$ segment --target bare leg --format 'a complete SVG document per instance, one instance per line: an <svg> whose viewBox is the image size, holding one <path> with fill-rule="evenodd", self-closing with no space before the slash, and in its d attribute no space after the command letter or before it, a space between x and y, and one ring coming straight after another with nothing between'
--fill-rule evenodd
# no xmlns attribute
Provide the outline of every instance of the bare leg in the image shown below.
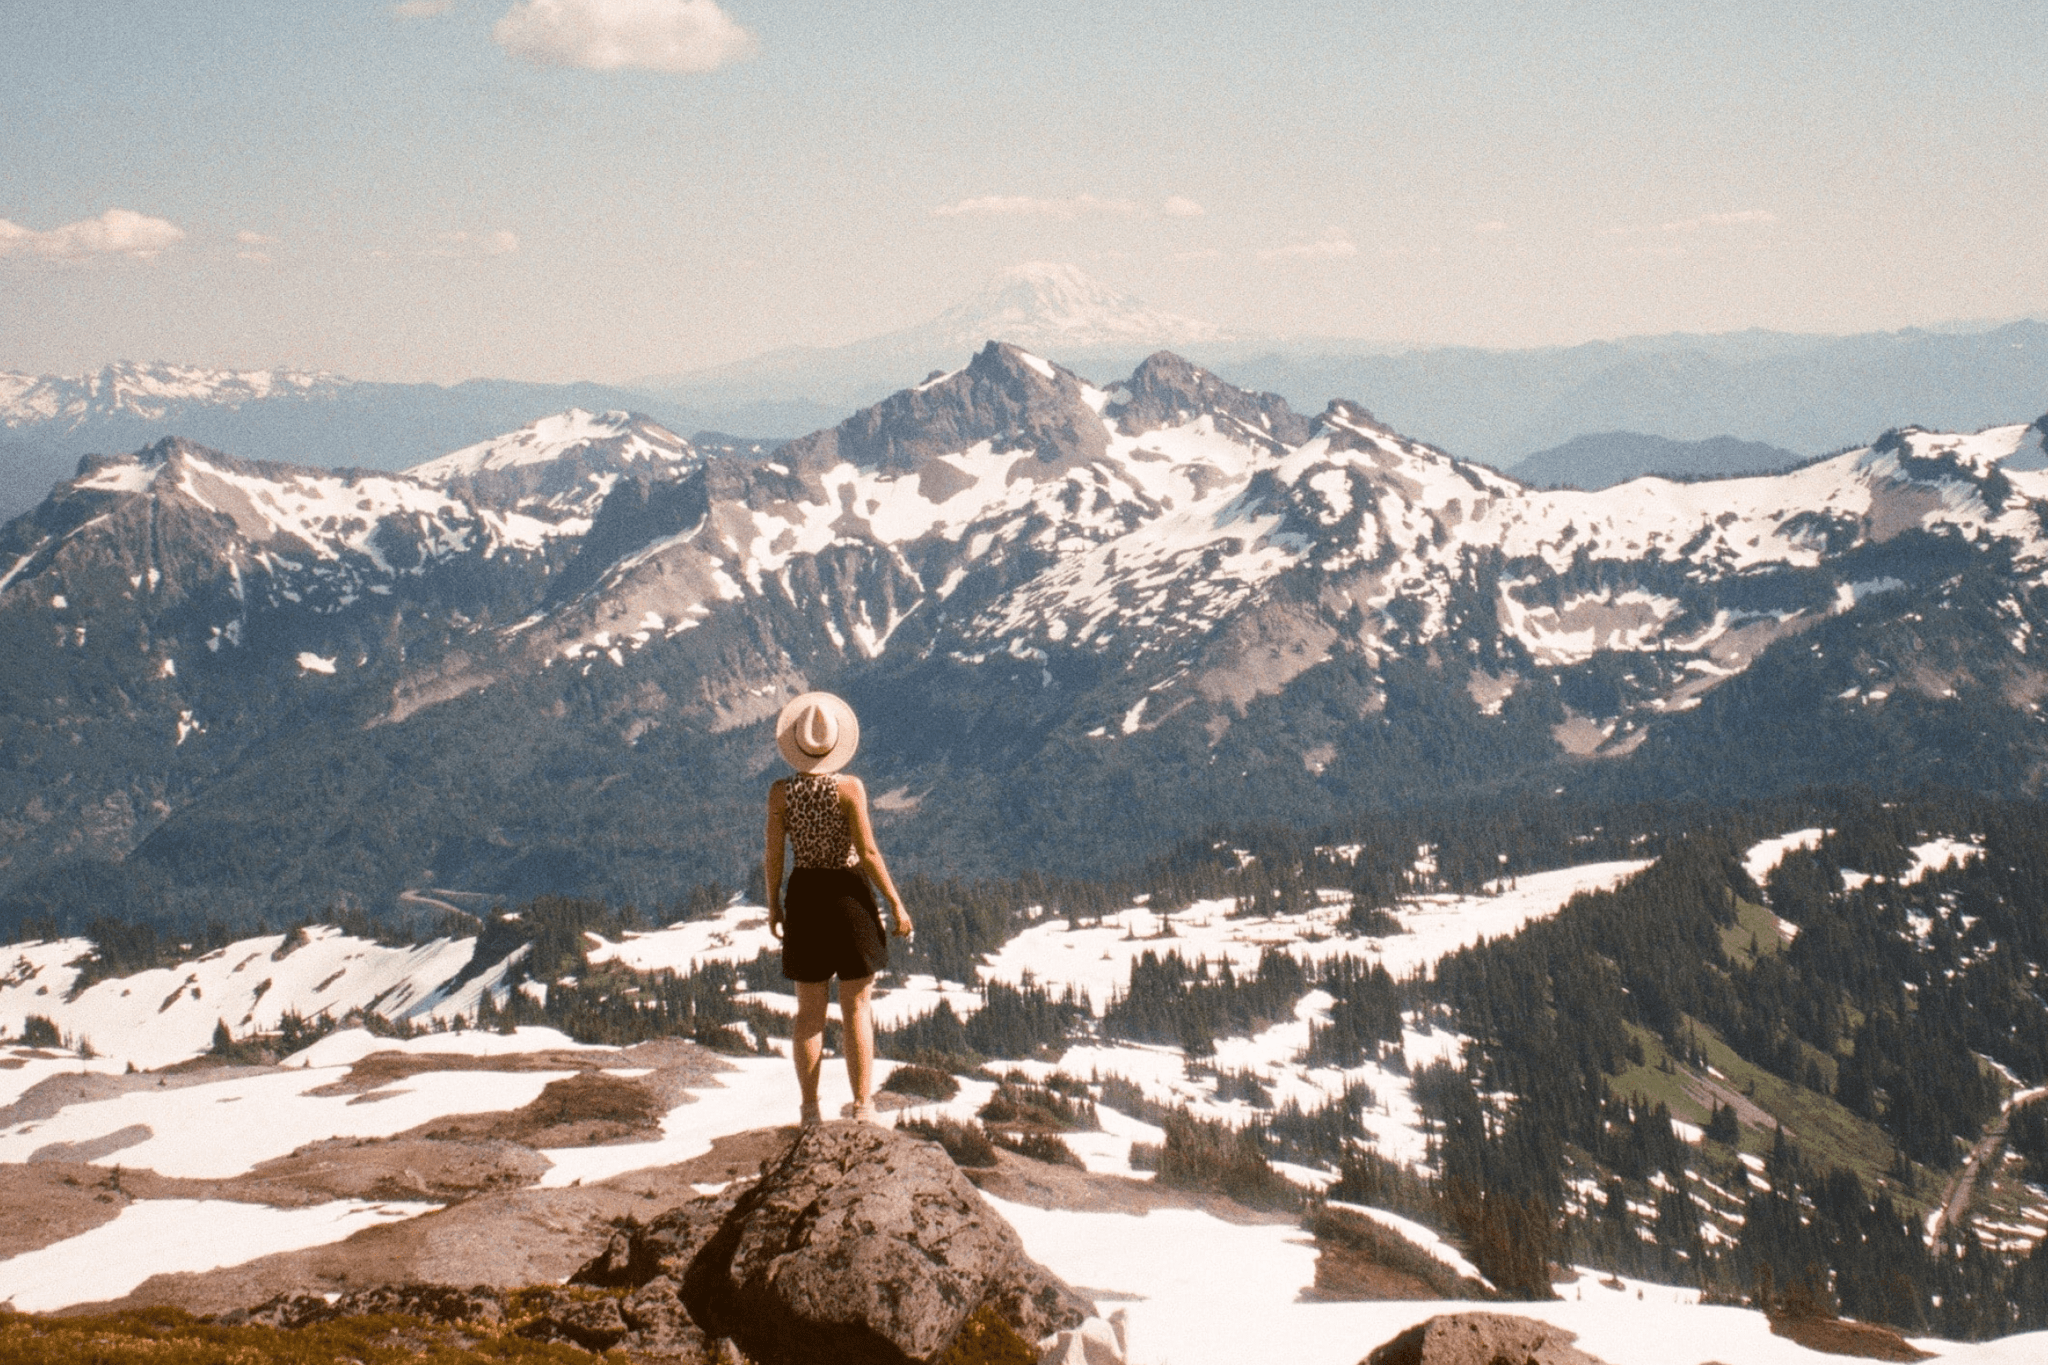
<svg viewBox="0 0 2048 1365"><path fill-rule="evenodd" d="M825 1025L830 993L830 981L814 983L795 982L798 1005L793 1031L792 1055L800 1090L803 1112L808 1117L817 1113Z"/></svg>
<svg viewBox="0 0 2048 1365"><path fill-rule="evenodd" d="M851 981L842 979L840 983L840 1004L847 1070L857 1113L870 1107L874 1049L874 1038L871 1005L872 976Z"/></svg>

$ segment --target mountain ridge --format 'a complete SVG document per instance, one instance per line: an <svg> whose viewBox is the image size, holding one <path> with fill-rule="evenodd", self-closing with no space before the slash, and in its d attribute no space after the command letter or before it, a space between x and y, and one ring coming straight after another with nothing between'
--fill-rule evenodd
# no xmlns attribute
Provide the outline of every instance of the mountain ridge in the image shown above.
<svg viewBox="0 0 2048 1365"><path fill-rule="evenodd" d="M1536 487L1596 491L1646 475L1680 478L1716 478L1780 472L1802 462L1794 452L1759 442L1743 442L1727 436L1695 441L1676 441L1639 432L1618 431L1581 435L1561 445L1528 456L1511 466L1515 478Z"/></svg>
<svg viewBox="0 0 2048 1365"><path fill-rule="evenodd" d="M0 533L0 636L9 642L0 816L13 836L0 914L65 916L110 896L149 916L256 903L389 905L418 884L504 896L568 890L651 904L746 872L768 720L797 691L835 688L860 709L885 836L909 866L981 875L1059 859L1100 872L1250 808L1278 821L1529 791L1715 793L1968 772L1986 791L2035 791L2048 773L2039 707L2048 679L2029 642L2042 629L2048 471L2039 422L1956 437L1910 429L1786 474L1689 485L1651 479L1598 493L1540 492L1403 435L1343 399L1311 418L1164 352L1106 388L1017 347L991 342L965 364L787 446L687 454L673 433L592 475L593 444L564 439L510 472L556 469L579 502L549 510L517 500L558 494L241 464L185 444L95 463ZM606 442L647 440L637 418L562 418L563 435L603 427ZM536 453L543 424L492 449Z"/></svg>

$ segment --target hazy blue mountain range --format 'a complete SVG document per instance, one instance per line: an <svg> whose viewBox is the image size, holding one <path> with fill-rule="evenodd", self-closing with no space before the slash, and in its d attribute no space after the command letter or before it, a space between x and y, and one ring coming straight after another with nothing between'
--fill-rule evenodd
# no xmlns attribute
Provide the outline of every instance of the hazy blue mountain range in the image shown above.
<svg viewBox="0 0 2048 1365"><path fill-rule="evenodd" d="M421 886L514 896L558 889L660 905L701 880L749 875L776 709L811 686L844 691L864 715L863 771L903 866L938 873L1116 869L1221 820L1311 824L1335 814L1544 793L1731 797L1819 782L1961 782L1991 792L2034 793L2048 772L2040 638L2048 474L2039 423L1956 437L1908 430L1780 476L1544 493L1400 435L1357 404L1336 400L1312 418L1164 353L1107 386L993 342L966 365L784 446L704 451L630 413L567 413L401 476L247 462L178 440L95 462L0 532L0 914L76 916L92 905L170 917L385 905Z"/></svg>
<svg viewBox="0 0 2048 1365"><path fill-rule="evenodd" d="M1643 337L1517 352L1451 348L1396 350L1340 340L1241 338L1205 322L1161 312L1066 265L1033 263L1000 273L984 289L925 323L841 346L789 348L691 373L649 376L621 386L476 380L454 385L368 383L285 370L234 372L123 362L74 378L0 373L0 517L26 510L83 455L134 450L172 433L249 458L331 467L398 469L568 408L641 411L679 433L712 429L750 439L790 437L834 422L920 376L946 372L995 337L1086 374L1124 374L1164 345L1242 386L1273 391L1309 411L1333 394L1351 394L1394 427L1461 457L1504 469L1593 433L1631 432L1678 443L1726 439L1778 447L1804 459L1845 448L1896 425L1965 430L2026 418L2048 406L2048 329L2041 322L1834 337L1761 332ZM1593 453L1578 446L1527 473L1530 482L1594 486L1645 472L1710 473L1727 469L1712 452L1671 465L1672 451L1574 469L1556 462Z"/></svg>
<svg viewBox="0 0 2048 1365"><path fill-rule="evenodd" d="M1533 487L1597 490L1649 474L1675 478L1718 478L1780 471L1799 463L1801 457L1790 451L1758 442L1743 442L1727 436L1697 441L1678 441L1637 432L1617 431L1578 436L1560 446L1534 453L1513 466L1514 478Z"/></svg>
<svg viewBox="0 0 2048 1365"><path fill-rule="evenodd" d="M646 412L677 431L736 431L745 436L789 436L835 419L843 413L799 401L690 409L641 393L595 384L542 385L499 380L474 380L450 386L359 382L337 376L283 371L232 372L169 365L121 362L75 378L0 373L0 516L13 516L35 505L53 483L71 476L81 456L132 451L171 434L254 458L331 468L400 469L572 407L596 411L627 409Z"/></svg>
<svg viewBox="0 0 2048 1365"><path fill-rule="evenodd" d="M832 348L789 348L698 372L638 379L633 386L692 407L802 398L842 412L878 401L910 377L949 367L988 338L1002 338L1084 374L1122 374L1163 345L1248 388L1275 391L1306 411L1335 394L1352 395L1392 426L1459 456L1501 468L1589 433L1632 431L1684 442L1726 437L1781 447L1805 458L1845 448L1896 425L1965 430L2029 418L2048 406L2048 324L2036 322L1839 336L1799 335L1756 330L1716 335L1671 334L1520 351L1465 348L1396 349L1346 340L1236 338L1202 321L1164 315L1068 266L1033 264L1002 273L978 294L926 324Z"/></svg>
<svg viewBox="0 0 2048 1365"><path fill-rule="evenodd" d="M2029 418L2048 405L2048 323L2021 321L1977 334L1908 330L1830 338L1758 332L1637 338L1564 348L1512 351L1451 348L1371 355L1272 347L1262 353L1238 346L1227 354L1194 347L1192 354L1247 386L1271 389L1298 401L1331 393L1355 393L1390 424L1464 457L1512 470L1526 456L1592 432L1633 431L1687 442L1721 436L1780 446L1805 458L1845 448L1891 427L1909 424L1960 431Z"/></svg>

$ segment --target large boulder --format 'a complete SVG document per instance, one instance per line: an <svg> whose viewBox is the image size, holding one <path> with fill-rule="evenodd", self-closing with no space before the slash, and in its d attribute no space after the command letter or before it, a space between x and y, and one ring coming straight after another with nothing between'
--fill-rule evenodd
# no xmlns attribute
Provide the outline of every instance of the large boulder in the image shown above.
<svg viewBox="0 0 2048 1365"><path fill-rule="evenodd" d="M681 1294L690 1316L708 1335L731 1337L758 1365L803 1365L826 1360L852 1365L921 1365L941 1357L985 1306L1025 1342L1038 1342L1081 1327L1094 1312L1090 1303L1028 1256L1010 1225L991 1210L938 1145L859 1123L830 1123L804 1131L783 1158L741 1195L714 1235L691 1258Z"/></svg>
<svg viewBox="0 0 2048 1365"><path fill-rule="evenodd" d="M1572 1346L1577 1334L1527 1317L1493 1313L1461 1313L1435 1316L1400 1333L1371 1352L1360 1365L1603 1365L1600 1361Z"/></svg>

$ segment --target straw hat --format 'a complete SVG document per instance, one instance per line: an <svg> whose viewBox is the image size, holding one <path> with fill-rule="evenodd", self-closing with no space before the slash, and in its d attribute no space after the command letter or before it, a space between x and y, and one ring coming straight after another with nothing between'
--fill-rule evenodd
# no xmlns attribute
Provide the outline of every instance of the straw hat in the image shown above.
<svg viewBox="0 0 2048 1365"><path fill-rule="evenodd" d="M800 773L830 773L840 770L852 759L859 742L859 723L850 706L838 696L824 692L809 692L795 698L782 709L776 724L776 742L785 760Z"/></svg>

